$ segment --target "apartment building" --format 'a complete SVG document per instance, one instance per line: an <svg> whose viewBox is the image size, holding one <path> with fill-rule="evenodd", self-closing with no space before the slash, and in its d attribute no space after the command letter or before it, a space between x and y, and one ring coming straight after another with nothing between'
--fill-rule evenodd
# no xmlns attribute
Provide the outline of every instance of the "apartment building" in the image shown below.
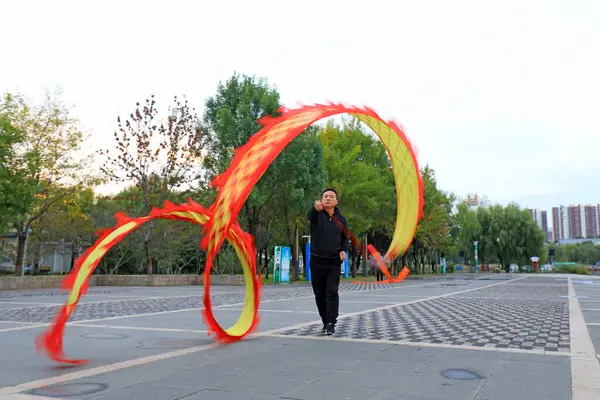
<svg viewBox="0 0 600 400"><path fill-rule="evenodd" d="M572 205L566 206L552 207L554 241L585 238L595 238L600 237L600 204L593 205L589 204L585 205Z"/></svg>
<svg viewBox="0 0 600 400"><path fill-rule="evenodd" d="M532 218L544 233L547 240L552 240L549 237L548 221L547 216L547 211L538 209L527 209L527 210L531 215Z"/></svg>

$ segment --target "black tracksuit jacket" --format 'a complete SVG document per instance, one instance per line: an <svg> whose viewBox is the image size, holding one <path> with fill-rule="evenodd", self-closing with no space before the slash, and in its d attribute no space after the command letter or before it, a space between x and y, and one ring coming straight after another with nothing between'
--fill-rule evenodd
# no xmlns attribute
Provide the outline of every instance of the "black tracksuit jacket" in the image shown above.
<svg viewBox="0 0 600 400"><path fill-rule="evenodd" d="M340 251L349 251L349 239L336 221L332 219L326 210L318 211L313 206L307 215L310 225L311 244L310 249L310 255L323 258L338 259ZM348 226L346 218L342 215L341 211L338 207L334 207L334 217L345 227L347 232Z"/></svg>

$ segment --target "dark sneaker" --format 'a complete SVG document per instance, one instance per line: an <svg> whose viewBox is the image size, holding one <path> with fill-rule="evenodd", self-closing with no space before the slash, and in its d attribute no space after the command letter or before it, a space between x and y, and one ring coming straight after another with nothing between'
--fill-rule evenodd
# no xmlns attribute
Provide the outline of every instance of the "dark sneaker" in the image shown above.
<svg viewBox="0 0 600 400"><path fill-rule="evenodd" d="M324 334L326 333L327 329L327 325L324 323L321 329L321 333Z"/></svg>
<svg viewBox="0 0 600 400"><path fill-rule="evenodd" d="M326 332L327 336L331 336L335 334L335 328L334 324L330 323L327 325Z"/></svg>

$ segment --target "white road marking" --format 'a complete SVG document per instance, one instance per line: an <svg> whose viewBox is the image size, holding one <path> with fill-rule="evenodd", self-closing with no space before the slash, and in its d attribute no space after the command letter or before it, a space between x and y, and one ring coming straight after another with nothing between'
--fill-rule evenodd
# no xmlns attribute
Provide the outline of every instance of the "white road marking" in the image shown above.
<svg viewBox="0 0 600 400"><path fill-rule="evenodd" d="M196 346L170 352L143 357L116 363L64 374L59 376L36 380L0 389L0 395L4 395L13 394L30 390L45 386L54 385L74 380L103 374L167 359L195 353L207 350L221 346L219 342L208 345ZM395 307L400 305L417 303L429 300L451 296L455 294L463 293L478 290L483 288L496 286L517 281L528 277L521 277L514 279L500 282L489 285L477 287L461 291L434 296L427 298L370 309L358 312L342 315L337 319L347 318L351 316ZM270 330L249 335L249 339L267 336L280 333L284 331L321 322L321 320Z"/></svg>
<svg viewBox="0 0 600 400"><path fill-rule="evenodd" d="M60 400L60 398L54 397L49 397L34 395L28 395L19 393L17 394L10 395L7 397L3 397L3 399L16 400L55 400L59 399Z"/></svg>
<svg viewBox="0 0 600 400"><path fill-rule="evenodd" d="M259 309L259 312L263 312L284 313L290 313L297 314L295 313L314 314L318 314L318 311L297 310L274 309ZM242 311L244 309L242 308L229 308L228 310ZM341 316L344 313L340 313Z"/></svg>
<svg viewBox="0 0 600 400"><path fill-rule="evenodd" d="M582 312L575 291L571 278L568 279L570 327L570 345L572 354L571 363L572 400L596 400L600 398L600 363L597 358L595 349L592 341Z"/></svg>
<svg viewBox="0 0 600 400"><path fill-rule="evenodd" d="M372 297L392 298L395 297L404 297L415 298L426 297L426 295L414 295L394 294L364 294L365 296ZM359 295L359 293L353 293L345 292L344 295ZM341 296L343 294L340 294L340 298Z"/></svg>
<svg viewBox="0 0 600 400"><path fill-rule="evenodd" d="M104 325L78 324L76 325L71 325L76 327L97 328L114 329L131 330L150 331L171 332L178 332L201 333L207 333L207 330L194 330L190 329L168 328L146 327L126 326Z"/></svg>
<svg viewBox="0 0 600 400"><path fill-rule="evenodd" d="M8 328L0 329L0 332L7 332L24 330L38 328L47 326L49 324L34 324L32 325L28 325L20 327Z"/></svg>
<svg viewBox="0 0 600 400"><path fill-rule="evenodd" d="M34 302L14 301L1 301L0 299L0 304L22 304L36 306L38 307L43 306L59 306L63 304L64 303L56 303L38 302ZM13 309L15 308L0 308L0 310Z"/></svg>

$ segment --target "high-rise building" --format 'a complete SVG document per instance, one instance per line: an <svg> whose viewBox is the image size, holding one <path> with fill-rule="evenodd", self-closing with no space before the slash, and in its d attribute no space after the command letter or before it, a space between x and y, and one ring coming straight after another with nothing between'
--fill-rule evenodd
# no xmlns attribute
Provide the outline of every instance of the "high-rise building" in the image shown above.
<svg viewBox="0 0 600 400"><path fill-rule="evenodd" d="M527 209L530 214L531 214L532 218L544 233L545 237L547 238L549 237L548 232L549 234L547 216L547 211L543 210L535 209ZM551 239L546 239L549 240Z"/></svg>
<svg viewBox="0 0 600 400"><path fill-rule="evenodd" d="M475 193L469 193L466 197L462 197L458 200L467 203L471 208L484 207L489 207L490 205L490 200L485 195L481 196L479 194Z"/></svg>
<svg viewBox="0 0 600 400"><path fill-rule="evenodd" d="M600 237L600 204L596 204L596 221L597 231L598 235L596 236Z"/></svg>
<svg viewBox="0 0 600 400"><path fill-rule="evenodd" d="M553 223L554 241L572 239L591 238L600 237L600 204L594 205L574 205L553 207L552 211L553 217Z"/></svg>
<svg viewBox="0 0 600 400"><path fill-rule="evenodd" d="M556 242L560 240L569 239L571 238L570 233L569 220L568 211L567 207L561 205L561 206L552 208L553 222L553 231L554 241Z"/></svg>
<svg viewBox="0 0 600 400"><path fill-rule="evenodd" d="M585 238L591 238L600 236L600 230L599 232L600 225L598 221L598 213L599 205L584 205L584 215L583 222L584 220L585 229L583 233Z"/></svg>
<svg viewBox="0 0 600 400"><path fill-rule="evenodd" d="M576 239L584 237L584 232L586 231L584 209L579 205L569 205L567 209L569 222L569 238L574 238Z"/></svg>

